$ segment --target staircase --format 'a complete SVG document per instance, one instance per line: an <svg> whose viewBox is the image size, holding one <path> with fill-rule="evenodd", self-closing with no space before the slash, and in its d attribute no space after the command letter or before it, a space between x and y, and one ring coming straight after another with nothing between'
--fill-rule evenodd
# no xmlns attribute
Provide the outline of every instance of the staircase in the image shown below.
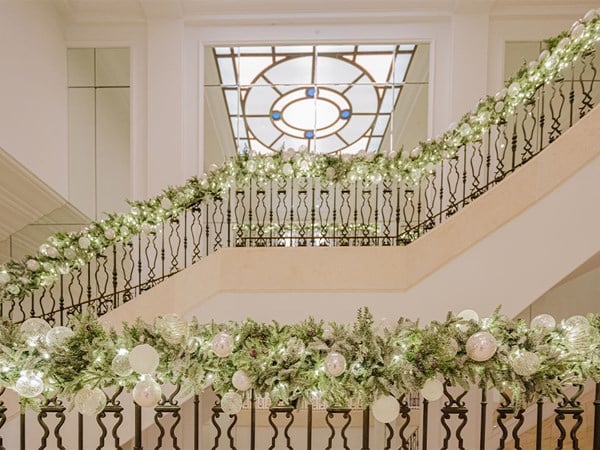
<svg viewBox="0 0 600 450"><path fill-rule="evenodd" d="M555 52L577 52L578 62L560 66L561 76L550 77L555 81L531 86L534 70L520 75L501 96L502 110L495 109L500 100L488 98L473 115L466 115L456 129L436 140L399 155L359 156L350 161L300 153L238 159L147 202L135 202L128 214L111 216L76 233L53 235L36 255L1 269L2 314L15 323L39 316L54 325L68 324L73 316L91 308L106 326L120 328L122 321L147 320L172 312L209 322L245 319L291 323L308 315L339 322L351 322L358 307L368 304L375 317L418 317L425 322L443 319L447 310L476 309L487 316L501 303L504 313L512 317L600 251L598 202L600 173L600 109L594 106L600 96L594 68L596 53L577 47L575 38L563 47L555 42ZM211 427L214 449L248 440L255 446L257 417L268 420L275 410L293 422L295 412L269 407L261 417L253 393L240 426L208 397L165 395L153 414L136 406L119 390L101 414L114 414L116 423L111 430L115 447L142 449L143 430L153 419L159 427L145 433L147 439L179 449L176 433L181 413L189 414L183 423L186 444L199 448L200 423ZM411 415L404 396L400 399L401 419L388 426L371 423L369 408L327 408L324 417L343 420L338 426L327 425L338 444L353 432L367 450L370 436L380 436L381 448L389 448L395 436L404 448L419 435L422 448L442 440L448 450L449 420L459 448L464 448L461 421L467 422L460 388L445 386L445 403L424 401L421 415L412 420L424 425L417 434L408 428ZM25 447L25 435L35 417L42 426L41 448L53 448L48 439L51 420L56 448L66 448L60 432L65 418L79 433L65 435L65 442L85 449L83 429L94 429L93 440L103 446L109 430L102 425L100 439L93 421L66 414L61 400L50 399L39 414L0 411L0 425L6 425L8 448ZM470 410L481 407L481 418L470 421L463 437L469 450L486 440L489 391L473 389L466 396ZM296 415L312 425L313 405ZM444 413L441 424L427 418L438 408ZM596 420L600 417L600 391L597 387ZM574 399L569 415L578 416L579 408ZM120 430L122 418L132 419ZM307 425L309 444L313 427ZM281 427L272 426L276 438Z"/></svg>

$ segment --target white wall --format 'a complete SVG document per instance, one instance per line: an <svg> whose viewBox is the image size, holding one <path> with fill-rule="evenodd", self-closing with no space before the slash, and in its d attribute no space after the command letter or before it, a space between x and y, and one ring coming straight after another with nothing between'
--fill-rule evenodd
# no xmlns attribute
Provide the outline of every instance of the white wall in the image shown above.
<svg viewBox="0 0 600 450"><path fill-rule="evenodd" d="M68 194L67 163L67 111L66 56L63 28L51 2L5 0L0 4L0 146L65 198Z"/></svg>

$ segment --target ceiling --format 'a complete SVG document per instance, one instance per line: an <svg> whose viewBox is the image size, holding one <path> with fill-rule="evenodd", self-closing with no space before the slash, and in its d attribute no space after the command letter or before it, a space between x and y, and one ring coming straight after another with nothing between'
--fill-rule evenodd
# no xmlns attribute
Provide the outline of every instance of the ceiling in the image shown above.
<svg viewBox="0 0 600 450"><path fill-rule="evenodd" d="M142 21L149 18L181 18L191 22L213 23L218 21L260 20L264 21L286 17L296 19L321 17L330 20L343 18L350 19L359 13L358 19L364 20L364 13L399 16L433 16L448 15L456 12L477 13L487 12L497 15L557 15L570 14L577 9L598 7L598 0L349 0L259 0L255 1L241 0L49 0L55 3L60 12L70 21Z"/></svg>

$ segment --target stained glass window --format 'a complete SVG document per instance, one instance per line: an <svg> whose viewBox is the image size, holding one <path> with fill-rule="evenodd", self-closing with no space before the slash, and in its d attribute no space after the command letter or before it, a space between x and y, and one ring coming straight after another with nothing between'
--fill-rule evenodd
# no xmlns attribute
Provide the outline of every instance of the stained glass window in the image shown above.
<svg viewBox="0 0 600 450"><path fill-rule="evenodd" d="M336 45L294 46L214 47L213 51L221 87L236 147L239 152L267 153L288 148L298 149L303 146L317 153L355 153L362 150L376 152L382 148L384 135L390 126L392 114L400 97L416 47L416 45Z"/></svg>

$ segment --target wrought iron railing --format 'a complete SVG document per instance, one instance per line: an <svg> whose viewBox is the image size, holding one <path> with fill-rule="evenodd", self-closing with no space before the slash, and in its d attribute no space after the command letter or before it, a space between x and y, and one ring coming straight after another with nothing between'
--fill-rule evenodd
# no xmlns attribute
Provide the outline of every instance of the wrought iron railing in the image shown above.
<svg viewBox="0 0 600 450"><path fill-rule="evenodd" d="M258 400L253 397L238 415L228 415L208 397L192 396L186 406L186 399L176 387L152 410L138 407L121 388L110 394L107 406L95 418L69 413L60 399L47 403L37 412L21 412L13 431L8 433L6 407L0 408L0 449L16 449L51 448L89 450L93 448L171 449L296 449L425 450L429 449L498 450L510 449L523 450L600 450L600 383L595 388L595 399L589 402L590 411L586 411L581 401L584 386L576 386L568 392L560 393L558 403L540 399L526 410L513 408L508 397L503 394L499 403L491 405L490 391L480 390L468 400L467 391L446 386L441 402L422 401L422 409L411 410L407 397L399 398L400 414L393 423L382 424L374 421L369 408L324 408L296 405L259 406ZM528 412L536 417L529 425L524 425ZM432 434L433 427L441 431Z"/></svg>

